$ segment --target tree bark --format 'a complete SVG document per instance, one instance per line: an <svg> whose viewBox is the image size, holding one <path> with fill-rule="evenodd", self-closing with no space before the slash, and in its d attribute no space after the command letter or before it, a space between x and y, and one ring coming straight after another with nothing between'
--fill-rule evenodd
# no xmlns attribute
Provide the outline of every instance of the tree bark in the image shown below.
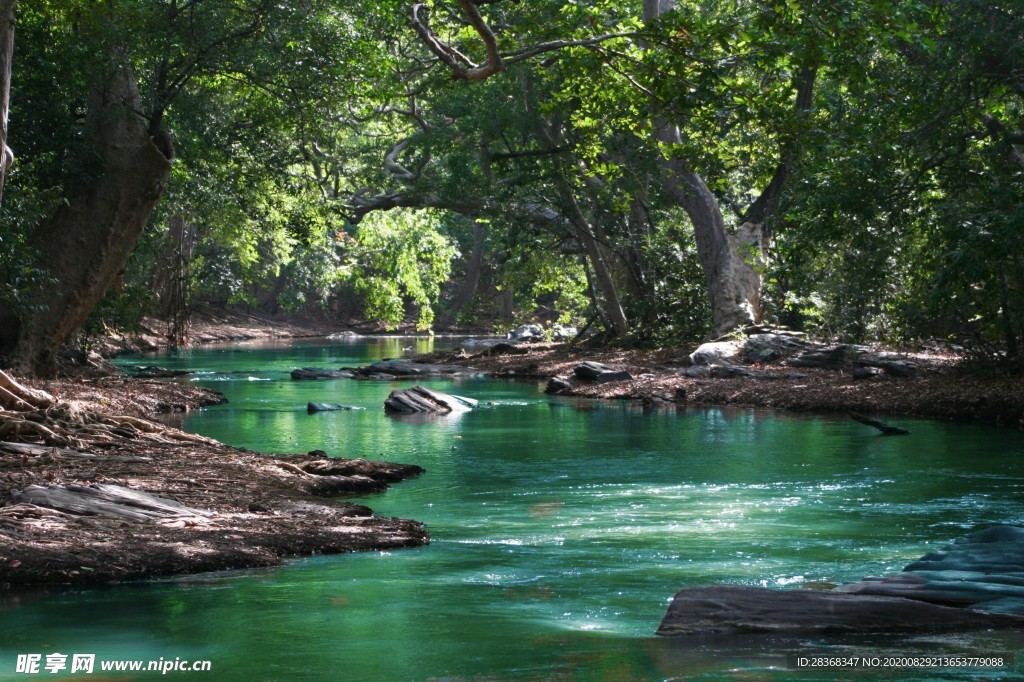
<svg viewBox="0 0 1024 682"><path fill-rule="evenodd" d="M0 0L0 203L2 203L3 190L6 178L6 173L14 159L13 153L7 144L10 83L11 85L15 24L15 10L16 0Z"/></svg>
<svg viewBox="0 0 1024 682"><path fill-rule="evenodd" d="M486 232L483 223L476 221L473 228L473 246L467 264L465 277L449 308L448 315L454 323L463 308L471 303L476 294L483 269L486 240Z"/></svg>
<svg viewBox="0 0 1024 682"><path fill-rule="evenodd" d="M713 335L721 336L738 327L761 322L760 294L762 281L755 262L761 255L761 238L758 225L746 224L736 236L728 234L718 201L701 177L685 159L662 155L660 159L664 190L668 199L687 213L693 225L698 254L705 277L712 309ZM653 123L655 140L670 149L680 147L682 143L680 130L677 126L656 115ZM644 22L652 22L675 6L675 0L644 0Z"/></svg>
<svg viewBox="0 0 1024 682"><path fill-rule="evenodd" d="M147 131L147 123L139 114L143 106L133 73L126 64L113 65L105 82L94 85L90 93L83 137L83 148L74 160L75 173L65 181L65 204L50 218L41 223L31 238L40 255L38 265L51 279L51 284L37 289L30 304L34 312L21 319L11 360L12 368L27 376L55 377L57 352L81 325L103 297L108 287L120 274L169 178L171 150L159 148ZM169 136L163 135L159 140L165 147Z"/></svg>
<svg viewBox="0 0 1024 682"><path fill-rule="evenodd" d="M625 337L629 332L630 327L622 305L614 279L594 229L583 213L572 189L564 175L561 163L556 163L558 177L555 181L561 198L566 207L567 217L577 236L581 241L593 271L596 286L604 299L606 313L616 336Z"/></svg>

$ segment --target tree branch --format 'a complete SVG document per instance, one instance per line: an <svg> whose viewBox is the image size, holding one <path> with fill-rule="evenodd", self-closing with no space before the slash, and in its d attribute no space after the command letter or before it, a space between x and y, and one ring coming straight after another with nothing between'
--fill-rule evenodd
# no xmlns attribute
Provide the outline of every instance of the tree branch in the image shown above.
<svg viewBox="0 0 1024 682"><path fill-rule="evenodd" d="M778 200L782 193L794 166L798 152L797 144L790 142L783 144L782 157L769 183L741 217L741 222L763 225L776 210ZM813 91L818 69L816 65L802 67L796 77L797 94L794 104L794 110L798 115L811 109L813 98Z"/></svg>

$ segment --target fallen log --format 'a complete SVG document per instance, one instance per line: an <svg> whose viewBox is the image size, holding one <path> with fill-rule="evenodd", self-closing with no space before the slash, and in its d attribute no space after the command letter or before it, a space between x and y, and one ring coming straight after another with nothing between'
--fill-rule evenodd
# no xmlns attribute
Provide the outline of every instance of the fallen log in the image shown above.
<svg viewBox="0 0 1024 682"><path fill-rule="evenodd" d="M12 501L46 507L73 514L114 518L143 522L166 518L185 517L210 517L210 513L188 507L176 501L155 496L142 491L115 485L97 484L86 485L70 484L66 486L56 485L41 486L31 485L12 494Z"/></svg>

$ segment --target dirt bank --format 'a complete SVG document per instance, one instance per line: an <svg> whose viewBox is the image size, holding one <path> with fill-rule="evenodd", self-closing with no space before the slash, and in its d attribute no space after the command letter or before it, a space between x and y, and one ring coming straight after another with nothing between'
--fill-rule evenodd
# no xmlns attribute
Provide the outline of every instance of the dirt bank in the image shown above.
<svg viewBox="0 0 1024 682"><path fill-rule="evenodd" d="M757 378L737 378L687 377L684 371L689 364L688 350L674 349L651 351L627 350L589 350L554 344L520 345L526 354L497 355L457 353L432 355L429 361L462 364L482 370L490 376L538 380L572 375L574 366L583 361L594 361L628 370L635 379L605 383L581 383L565 393L585 398L639 400L646 404L719 405L772 408L806 412L857 412L887 416L902 416L977 421L1024 429L1024 385L1019 378L977 373L958 364L957 359L947 355L917 353L904 356L919 368L915 377L876 376L868 380L855 380L848 369L793 368L781 365L757 366Z"/></svg>
<svg viewBox="0 0 1024 682"><path fill-rule="evenodd" d="M224 399L218 394L175 382L108 379L19 383L4 375L0 379L5 392L0 398L0 525L0 586L6 588L46 584L93 584L204 571L275 565L290 556L418 546L429 542L425 527L413 520L375 517L368 507L337 499L383 490L388 485L422 472L418 467L359 460L327 459L328 453L297 456L262 455L173 429L143 418L158 412L188 410ZM101 496L113 493L122 497L143 493L163 499L156 512L133 498L125 505L111 504Z"/></svg>

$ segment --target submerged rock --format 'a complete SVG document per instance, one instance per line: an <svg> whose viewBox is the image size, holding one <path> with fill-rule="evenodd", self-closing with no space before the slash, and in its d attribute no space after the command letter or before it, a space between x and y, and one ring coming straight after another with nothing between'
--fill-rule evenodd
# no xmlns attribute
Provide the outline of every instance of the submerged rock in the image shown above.
<svg viewBox="0 0 1024 682"><path fill-rule="evenodd" d="M970 534L908 565L903 572L882 578L868 578L827 591L783 590L724 585L689 588L677 592L657 633L661 635L756 632L921 632L999 627L1024 627L1024 527L998 526Z"/></svg>
<svg viewBox="0 0 1024 682"><path fill-rule="evenodd" d="M431 390L421 386L415 386L411 388L392 391L384 403L385 411L402 414L425 413L433 413L444 414L467 411L477 406L478 401L472 399Z"/></svg>
<svg viewBox="0 0 1024 682"><path fill-rule="evenodd" d="M723 585L683 589L676 594L657 632L661 637L693 634L782 633L860 632L867 633L922 632L1024 626L1024 618L1005 614L992 614L887 596L868 596L816 590L775 590L757 587Z"/></svg>
<svg viewBox="0 0 1024 682"><path fill-rule="evenodd" d="M866 579L838 588L844 592L863 595L898 596L932 603L986 610L1011 612L1024 615L1024 528L1012 526L996 526L967 535L935 552L931 552L906 566L903 572L882 578Z"/></svg>
<svg viewBox="0 0 1024 682"><path fill-rule="evenodd" d="M332 403L325 403L307 402L307 413L312 414L320 412L333 411L347 411L363 409L363 408Z"/></svg>
<svg viewBox="0 0 1024 682"><path fill-rule="evenodd" d="M134 378L174 378L188 375L193 372L182 370L174 370L156 366L131 366L122 368L123 373Z"/></svg>
<svg viewBox="0 0 1024 682"><path fill-rule="evenodd" d="M349 370L332 370L324 368L308 367L297 368L291 371L291 378L294 380L313 380L343 378L351 378L354 374Z"/></svg>

